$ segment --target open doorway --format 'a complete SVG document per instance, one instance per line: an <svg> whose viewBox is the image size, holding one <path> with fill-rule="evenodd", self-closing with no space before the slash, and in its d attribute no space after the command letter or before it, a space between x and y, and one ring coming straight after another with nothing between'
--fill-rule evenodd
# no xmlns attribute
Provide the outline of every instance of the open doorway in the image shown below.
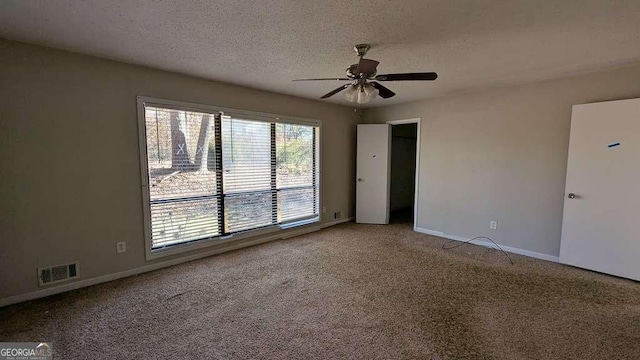
<svg viewBox="0 0 640 360"><path fill-rule="evenodd" d="M418 141L418 122L390 121L392 134L391 149L391 167L389 204L390 208L390 223L404 223L414 225L415 211L416 172Z"/></svg>

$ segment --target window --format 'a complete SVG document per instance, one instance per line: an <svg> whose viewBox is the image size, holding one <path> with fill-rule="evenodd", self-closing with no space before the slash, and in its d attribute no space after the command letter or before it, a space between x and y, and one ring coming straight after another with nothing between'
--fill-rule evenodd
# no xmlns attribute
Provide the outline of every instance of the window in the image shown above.
<svg viewBox="0 0 640 360"><path fill-rule="evenodd" d="M139 109L143 114L141 124L141 139L144 143L142 159L146 189L145 213L150 250L154 251L201 240L233 237L252 230L292 226L318 220L318 123L287 121L261 115L223 112L211 108L183 106L179 103L142 98L139 101Z"/></svg>

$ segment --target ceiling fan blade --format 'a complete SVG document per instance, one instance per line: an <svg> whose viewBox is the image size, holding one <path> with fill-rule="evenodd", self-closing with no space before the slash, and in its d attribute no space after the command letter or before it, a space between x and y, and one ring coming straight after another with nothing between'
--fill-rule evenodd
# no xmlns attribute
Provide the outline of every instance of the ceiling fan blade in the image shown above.
<svg viewBox="0 0 640 360"><path fill-rule="evenodd" d="M324 80L343 81L348 81L352 79L346 78L314 78L312 79L295 79L291 81L313 81Z"/></svg>
<svg viewBox="0 0 640 360"><path fill-rule="evenodd" d="M362 74L360 73L369 74L374 74L379 63L378 61L367 59L361 58L358 64L357 71L356 69L356 74Z"/></svg>
<svg viewBox="0 0 640 360"><path fill-rule="evenodd" d="M334 90L322 96L321 99L324 99L332 96L342 91L352 84L346 84L342 86L337 88Z"/></svg>
<svg viewBox="0 0 640 360"><path fill-rule="evenodd" d="M374 80L381 81L404 81L427 80L434 80L438 77L437 73L433 72L427 72L423 73L407 73L389 74L377 75Z"/></svg>
<svg viewBox="0 0 640 360"><path fill-rule="evenodd" d="M378 95L384 99L392 97L396 95L394 92L382 85L376 82L371 82L370 84L379 91Z"/></svg>

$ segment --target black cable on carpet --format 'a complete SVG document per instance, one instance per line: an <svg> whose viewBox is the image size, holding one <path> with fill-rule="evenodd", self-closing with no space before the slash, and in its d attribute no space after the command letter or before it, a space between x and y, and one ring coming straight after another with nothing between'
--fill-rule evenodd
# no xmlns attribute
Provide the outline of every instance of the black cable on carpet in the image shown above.
<svg viewBox="0 0 640 360"><path fill-rule="evenodd" d="M492 243L507 257L511 264L512 265L514 265L514 263L510 257L498 244L494 242L491 238L483 236L478 236L463 242L461 242L457 240L450 240L446 242L442 245L442 249L445 250L450 250L467 244L472 242L473 240L480 239L484 239L488 240ZM458 242L459 243L453 246L446 246L449 244L454 242Z"/></svg>

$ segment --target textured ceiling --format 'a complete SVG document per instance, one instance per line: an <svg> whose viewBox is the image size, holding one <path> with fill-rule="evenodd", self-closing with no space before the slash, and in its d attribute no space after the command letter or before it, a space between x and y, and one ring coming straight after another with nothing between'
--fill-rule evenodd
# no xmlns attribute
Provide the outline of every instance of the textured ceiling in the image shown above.
<svg viewBox="0 0 640 360"><path fill-rule="evenodd" d="M539 80L585 72L640 61L640 1L574 0L448 0L285 1L281 0L171 1L132 0L50 1L2 0L0 4L0 37L83 53L281 93L316 98L338 86L337 82L292 83L293 78L342 76L346 67L356 61L353 45L363 42L373 44L367 57L380 61L378 73L436 71L441 77L434 82L386 82L398 95L388 100L376 99L368 106L378 106L433 97L449 93ZM327 101L348 104L340 93Z"/></svg>

